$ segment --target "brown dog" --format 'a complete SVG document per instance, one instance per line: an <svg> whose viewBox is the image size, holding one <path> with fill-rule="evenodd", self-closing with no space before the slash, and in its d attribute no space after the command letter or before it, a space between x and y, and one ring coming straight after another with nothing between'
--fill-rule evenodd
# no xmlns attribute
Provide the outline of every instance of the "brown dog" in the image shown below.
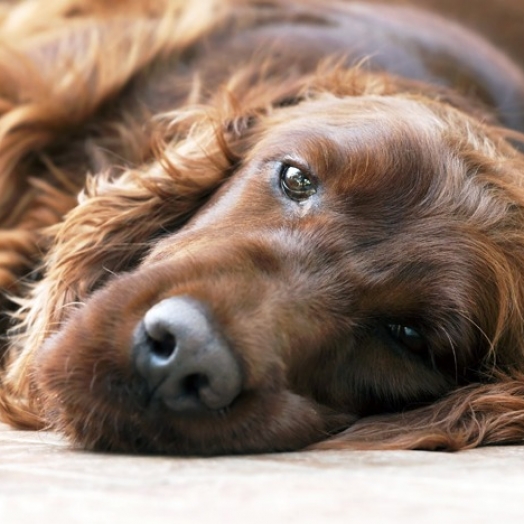
<svg viewBox="0 0 524 524"><path fill-rule="evenodd" d="M114 1L60 0L3 7L0 102L0 283L6 291L5 344L0 399L0 417L18 427L57 429L86 449L195 454L258 452L318 447L460 449L484 444L517 441L524 437L524 161L517 147L524 129L524 75L510 59L475 34L437 16L404 7L315 0Z"/></svg>

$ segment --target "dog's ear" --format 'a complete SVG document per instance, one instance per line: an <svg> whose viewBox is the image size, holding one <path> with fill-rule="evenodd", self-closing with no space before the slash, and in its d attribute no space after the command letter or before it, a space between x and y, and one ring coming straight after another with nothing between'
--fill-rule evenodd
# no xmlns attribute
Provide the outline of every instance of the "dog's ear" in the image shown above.
<svg viewBox="0 0 524 524"><path fill-rule="evenodd" d="M511 377L500 377L491 384L474 384L454 391L439 401L430 405L401 413L376 416L362 419L348 429L327 440L313 446L314 449L402 449L445 450L453 451L472 448L484 445L517 443L524 441L524 375L518 374Z"/></svg>
<svg viewBox="0 0 524 524"><path fill-rule="evenodd" d="M103 144L100 149L112 149L99 137L103 135L99 122L105 117L110 142L117 144L122 137L129 143L130 131L127 122L116 125L107 114L116 111L118 95L148 64L190 44L211 22L202 14L196 24L190 24L191 18L176 11L176 5L156 19L153 13L136 13L138 2L129 18L118 18L106 3L70 0L45 6L35 2L4 10L0 29L0 210L0 288L14 292L18 287L18 276L32 267L44 247L37 230L56 223L76 202L76 195L82 186L87 171L93 169L92 162L97 157L86 150L90 135ZM138 154L141 145L135 139L133 154ZM114 152L119 159L125 156L117 148Z"/></svg>
<svg viewBox="0 0 524 524"><path fill-rule="evenodd" d="M42 166L41 158L44 154L53 156L49 148L56 152L56 145L67 143L79 135L78 130L106 108L113 109L114 101L134 77L156 60L184 50L212 26L211 10L202 9L201 13L178 2L158 8L139 2L132 2L123 19L121 8L113 9L111 4L101 1L68 0L44 6L36 2L9 8L0 22L0 168L0 224L15 213L19 216L20 195L31 191L31 178L47 179L54 187L61 187L56 174ZM14 227L12 218L7 227Z"/></svg>
<svg viewBox="0 0 524 524"><path fill-rule="evenodd" d="M242 152L246 147L249 125L240 121L230 122L217 121L204 110L198 108L173 114L169 129L157 130L157 137L154 141L155 160L117 174L112 170L88 177L85 187L79 198L79 203L53 231L55 245L51 251L52 271L72 282L82 275L82 284L77 298L82 298L101 283L112 273L131 269L144 255L152 241L160 235L176 231L202 206L218 187L235 169L242 157ZM89 245L81 240L89 237Z"/></svg>

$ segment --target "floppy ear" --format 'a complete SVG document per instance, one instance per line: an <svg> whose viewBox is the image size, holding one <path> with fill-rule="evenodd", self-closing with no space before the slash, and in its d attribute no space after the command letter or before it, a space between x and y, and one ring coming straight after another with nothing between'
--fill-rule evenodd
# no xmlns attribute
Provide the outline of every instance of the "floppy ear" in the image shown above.
<svg viewBox="0 0 524 524"><path fill-rule="evenodd" d="M46 229L46 241L51 246L41 269L43 278L31 286L25 298L17 300L21 306L15 315L19 324L12 330L11 347L0 392L0 416L18 426L38 427L38 406L32 404L35 400L32 393L30 379L33 356L45 339L58 329L71 310L83 302L113 274L133 269L147 252L150 246L159 236L176 231L204 204L222 182L233 173L258 136L260 119L279 104L290 103L302 84L298 79L269 86L264 83L252 89L252 71L239 76L203 105L188 107L158 116L150 138L150 147L154 152L154 159L135 168L124 169L119 173L113 168L88 177L78 203L65 217L63 221Z"/></svg>
<svg viewBox="0 0 524 524"><path fill-rule="evenodd" d="M362 419L348 429L325 441L313 445L311 449L404 449L445 450L454 451L492 444L505 444L521 442L524 438L524 374L518 374L512 377L499 377L499 381L489 384L467 386L453 392L441 400L430 405L402 413L376 416Z"/></svg>
<svg viewBox="0 0 524 524"><path fill-rule="evenodd" d="M0 288L9 288L24 269L30 268L43 246L36 247L38 236L35 230L56 223L76 202L75 196L82 186L86 171L91 167L86 161L85 143L78 130L121 92L134 76L155 60L187 47L210 26L206 10L197 16L180 2L174 2L156 19L154 11L141 13L137 2L125 18L119 17L103 2L65 0L45 7L36 2L10 8L2 22L0 30L0 226ZM109 130L114 143L129 138L128 123L114 126Z"/></svg>
<svg viewBox="0 0 524 524"><path fill-rule="evenodd" d="M204 204L222 182L231 175L264 130L264 118L281 106L299 103L312 78L294 74L283 80L272 77L270 65L254 63L244 69L219 88L212 97L200 95L204 102L155 116L147 140L154 159L135 168L121 169L119 174L114 167L87 178L78 203L60 223L46 230L51 248L45 259L44 279L35 285L30 295L30 308L20 310L22 332L29 333L33 340L24 339L23 346L37 348L53 325L55 329L66 314L65 306L84 301L88 295L115 273L130 270L140 261L158 236L177 230Z"/></svg>

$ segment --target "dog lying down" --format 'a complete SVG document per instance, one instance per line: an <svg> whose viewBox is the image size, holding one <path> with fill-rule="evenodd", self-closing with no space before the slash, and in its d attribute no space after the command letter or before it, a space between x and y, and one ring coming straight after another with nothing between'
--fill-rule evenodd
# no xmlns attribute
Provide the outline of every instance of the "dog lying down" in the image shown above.
<svg viewBox="0 0 524 524"><path fill-rule="evenodd" d="M310 449L461 449L524 439L524 156L519 150L524 124L524 77L515 64L479 36L437 16L411 8L320 0L272 0L128 1L56 0L24 3L2 8L0 71L0 284L3 290L3 352L0 401L1 419L18 428L49 428L63 433L76 446L93 450L201 455Z"/></svg>

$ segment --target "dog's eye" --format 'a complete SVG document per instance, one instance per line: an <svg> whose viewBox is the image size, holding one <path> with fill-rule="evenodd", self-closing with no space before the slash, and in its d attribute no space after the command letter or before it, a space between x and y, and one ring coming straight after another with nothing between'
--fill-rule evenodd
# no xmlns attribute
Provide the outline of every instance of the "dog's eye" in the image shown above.
<svg viewBox="0 0 524 524"><path fill-rule="evenodd" d="M280 174L280 181L282 189L289 198L296 200L305 200L317 192L317 185L314 179L299 168L290 165L284 164L281 169Z"/></svg>
<svg viewBox="0 0 524 524"><path fill-rule="evenodd" d="M388 324L387 328L390 335L394 340L412 353L421 354L427 352L428 346L426 339L417 330L410 326L398 324Z"/></svg>

